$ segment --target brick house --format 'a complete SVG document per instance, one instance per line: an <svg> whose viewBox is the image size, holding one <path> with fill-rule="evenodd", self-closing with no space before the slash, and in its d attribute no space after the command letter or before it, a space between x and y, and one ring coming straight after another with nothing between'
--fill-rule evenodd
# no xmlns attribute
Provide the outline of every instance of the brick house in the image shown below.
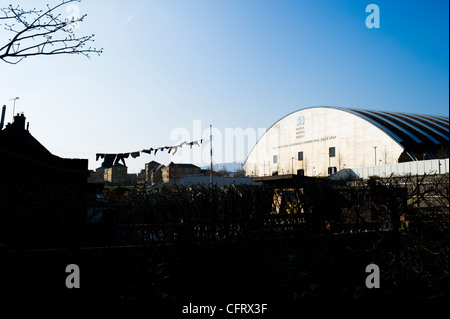
<svg viewBox="0 0 450 319"><path fill-rule="evenodd" d="M201 168L192 164L182 164L184 163L179 164L171 162L169 165L161 169L162 173L162 179L164 183L165 183L176 180L181 177L184 176L201 175Z"/></svg>

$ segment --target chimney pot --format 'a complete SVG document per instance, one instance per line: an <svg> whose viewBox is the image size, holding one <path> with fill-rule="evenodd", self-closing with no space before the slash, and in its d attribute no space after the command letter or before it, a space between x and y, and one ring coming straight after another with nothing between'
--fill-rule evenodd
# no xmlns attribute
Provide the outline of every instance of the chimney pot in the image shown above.
<svg viewBox="0 0 450 319"><path fill-rule="evenodd" d="M14 116L14 126L17 126L18 128L25 129L25 118L24 114L19 114L18 112L16 116Z"/></svg>

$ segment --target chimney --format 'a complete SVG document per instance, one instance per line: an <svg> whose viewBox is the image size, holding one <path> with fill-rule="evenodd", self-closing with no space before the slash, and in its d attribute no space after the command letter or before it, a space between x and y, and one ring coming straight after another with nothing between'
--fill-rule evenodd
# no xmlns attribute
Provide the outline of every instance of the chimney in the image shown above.
<svg viewBox="0 0 450 319"><path fill-rule="evenodd" d="M27 122L26 130L29 131L29 122Z"/></svg>
<svg viewBox="0 0 450 319"><path fill-rule="evenodd" d="M2 130L4 125L4 121L6 110L6 106L5 104L2 108L2 112L0 124L0 130Z"/></svg>
<svg viewBox="0 0 450 319"><path fill-rule="evenodd" d="M16 116L14 116L14 123L12 124L18 128L24 129L25 131L25 119L26 119L23 113L19 115L19 113L18 112Z"/></svg>

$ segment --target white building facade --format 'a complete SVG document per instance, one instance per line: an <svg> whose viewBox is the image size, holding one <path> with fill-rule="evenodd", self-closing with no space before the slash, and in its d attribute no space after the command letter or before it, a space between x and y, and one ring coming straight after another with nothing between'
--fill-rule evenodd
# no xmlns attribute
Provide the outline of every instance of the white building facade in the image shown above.
<svg viewBox="0 0 450 319"><path fill-rule="evenodd" d="M266 131L249 154L244 166L247 175L260 177L274 175L295 174L309 176L327 176L343 169L378 166L425 159L448 158L448 117L434 116L350 109L334 107L311 107L294 112L279 120Z"/></svg>

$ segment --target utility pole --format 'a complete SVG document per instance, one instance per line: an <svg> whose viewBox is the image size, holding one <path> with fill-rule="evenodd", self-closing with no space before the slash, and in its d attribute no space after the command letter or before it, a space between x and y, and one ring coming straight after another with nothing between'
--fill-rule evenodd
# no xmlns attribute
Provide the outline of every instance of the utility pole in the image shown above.
<svg viewBox="0 0 450 319"><path fill-rule="evenodd" d="M213 155L212 148L212 125L210 125L210 183L212 186L213 182L213 170L212 153Z"/></svg>

